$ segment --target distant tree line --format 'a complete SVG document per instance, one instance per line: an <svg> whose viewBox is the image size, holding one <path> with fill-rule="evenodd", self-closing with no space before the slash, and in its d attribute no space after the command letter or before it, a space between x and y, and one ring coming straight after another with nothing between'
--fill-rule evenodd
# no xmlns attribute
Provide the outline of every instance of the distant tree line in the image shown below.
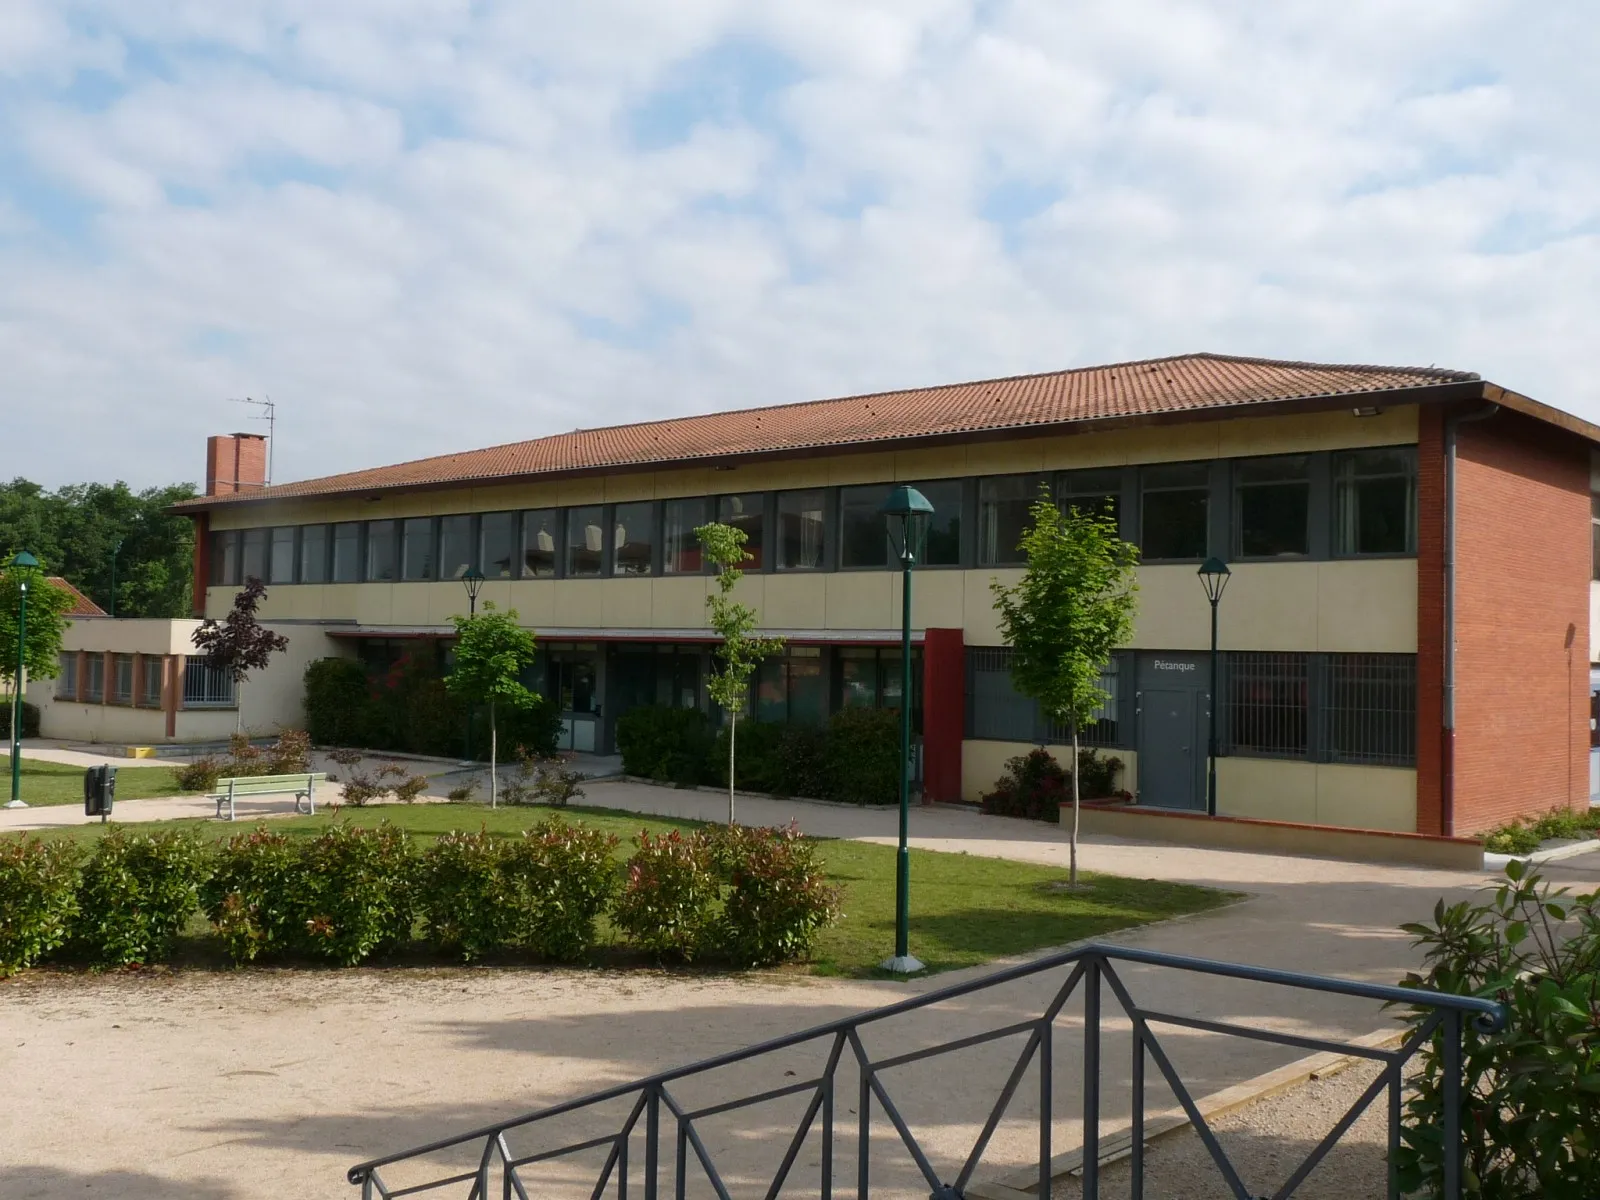
<svg viewBox="0 0 1600 1200"><path fill-rule="evenodd" d="M6 561L24 548L37 556L47 574L62 576L106 610L112 612L113 554L115 550L115 615L134 617L180 617L189 615L192 591L193 527L190 519L165 513L166 507L197 494L194 484L185 483L134 491L123 482L72 484L52 491L21 477L0 485L0 548Z"/></svg>

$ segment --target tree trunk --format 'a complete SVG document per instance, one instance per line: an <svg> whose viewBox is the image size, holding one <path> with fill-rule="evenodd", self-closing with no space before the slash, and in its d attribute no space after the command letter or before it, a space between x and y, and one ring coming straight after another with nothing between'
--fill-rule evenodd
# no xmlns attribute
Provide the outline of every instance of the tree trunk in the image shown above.
<svg viewBox="0 0 1600 1200"><path fill-rule="evenodd" d="M497 807L498 784L497 765L497 733L495 703L491 701L490 706L491 732L491 810Z"/></svg>
<svg viewBox="0 0 1600 1200"><path fill-rule="evenodd" d="M1069 841L1070 853L1069 887L1077 887L1078 865L1077 860L1080 806L1079 734L1077 722L1075 718L1071 723L1072 739L1072 824Z"/></svg>
<svg viewBox="0 0 1600 1200"><path fill-rule="evenodd" d="M242 694L244 685L243 681L237 681L235 687L236 734L243 732L242 721Z"/></svg>
<svg viewBox="0 0 1600 1200"><path fill-rule="evenodd" d="M730 710L728 778L728 822L730 826L735 823L735 745L737 721L737 713Z"/></svg>

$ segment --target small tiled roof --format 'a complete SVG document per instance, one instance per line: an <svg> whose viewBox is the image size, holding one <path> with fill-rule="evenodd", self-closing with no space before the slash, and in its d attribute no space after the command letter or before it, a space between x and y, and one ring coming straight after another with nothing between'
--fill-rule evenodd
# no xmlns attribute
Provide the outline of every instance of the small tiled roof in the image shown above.
<svg viewBox="0 0 1600 1200"><path fill-rule="evenodd" d="M586 430L281 485L249 492L198 498L173 506L182 511L246 502L379 491L791 453L832 446L856 446L1096 421L1170 416L1318 398L1404 391L1479 380L1476 374L1445 369L1324 364L1201 354L751 409Z"/></svg>
<svg viewBox="0 0 1600 1200"><path fill-rule="evenodd" d="M47 577L47 582L70 595L74 600L73 606L61 614L69 618L106 617L108 614L64 577Z"/></svg>

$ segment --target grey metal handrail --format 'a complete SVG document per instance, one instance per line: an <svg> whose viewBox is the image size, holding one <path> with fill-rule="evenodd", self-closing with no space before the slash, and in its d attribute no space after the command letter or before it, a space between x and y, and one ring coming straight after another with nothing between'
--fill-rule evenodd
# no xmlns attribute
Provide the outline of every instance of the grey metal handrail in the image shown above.
<svg viewBox="0 0 1600 1200"><path fill-rule="evenodd" d="M346 1176L363 1190L363 1200L396 1198L468 1183L467 1200L489 1200L497 1159L504 1197L528 1197L520 1168L600 1147L611 1147L591 1196L601 1200L616 1173L619 1200L626 1198L628 1143L642 1119L645 1123L644 1200L658 1200L661 1110L678 1123L674 1198L684 1198L688 1154L693 1152L721 1200L731 1198L694 1124L698 1119L809 1091L812 1095L766 1197L775 1199L818 1115L823 1118L822 1200L832 1200L835 1076L847 1051L860 1071L858 1200L870 1195L870 1102L877 1099L937 1200L959 1200L1030 1064L1039 1062L1039 1196L1050 1196L1053 1050L1054 1021L1080 984L1084 984L1082 1195L1088 1200L1098 1197L1102 985L1108 988L1133 1027L1131 1163L1132 1197L1143 1200L1144 1072L1151 1059L1166 1080L1237 1200L1252 1199L1150 1026L1172 1025L1292 1047L1353 1055L1386 1063L1385 1068L1273 1198L1287 1198L1383 1090L1389 1090L1390 1197L1400 1195L1392 1163L1398 1146L1402 1071L1413 1055L1442 1029L1444 1076L1444 1147L1456 1147L1443 1161L1443 1200L1459 1200L1461 1193L1460 1087L1463 1022L1468 1018L1479 1033L1494 1033L1505 1026L1503 1006L1474 997L1306 974L1096 943L1044 957L886 1006L698 1061L357 1165ZM1141 1008L1112 965L1118 961L1432 1010L1394 1051ZM893 1067L1024 1033L1028 1039L955 1182L940 1180L878 1073ZM873 1061L858 1034L870 1024L1061 968L1072 969L1040 1016L894 1057ZM678 1081L827 1037L832 1039L825 1066L816 1078L690 1111L666 1089ZM619 1130L519 1159L510 1152L506 1133L630 1095L636 1100ZM480 1143L477 1169L392 1190L380 1179L381 1168Z"/></svg>

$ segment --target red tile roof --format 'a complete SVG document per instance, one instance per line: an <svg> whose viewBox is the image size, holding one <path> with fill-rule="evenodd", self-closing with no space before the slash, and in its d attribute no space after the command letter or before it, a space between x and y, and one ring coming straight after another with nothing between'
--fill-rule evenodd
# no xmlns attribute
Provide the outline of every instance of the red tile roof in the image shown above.
<svg viewBox="0 0 1600 1200"><path fill-rule="evenodd" d="M61 614L69 618L106 617L108 614L66 579L62 577L47 577L47 582L73 597L74 605Z"/></svg>
<svg viewBox="0 0 1600 1200"><path fill-rule="evenodd" d="M566 433L494 447L275 486L246 493L197 498L174 506L179 511L284 498L309 497L707 461L801 452L818 448L956 437L964 434L1123 419L1168 417L1318 398L1397 392L1478 381L1476 374L1443 369L1325 364L1194 354L1177 357L727 412Z"/></svg>

